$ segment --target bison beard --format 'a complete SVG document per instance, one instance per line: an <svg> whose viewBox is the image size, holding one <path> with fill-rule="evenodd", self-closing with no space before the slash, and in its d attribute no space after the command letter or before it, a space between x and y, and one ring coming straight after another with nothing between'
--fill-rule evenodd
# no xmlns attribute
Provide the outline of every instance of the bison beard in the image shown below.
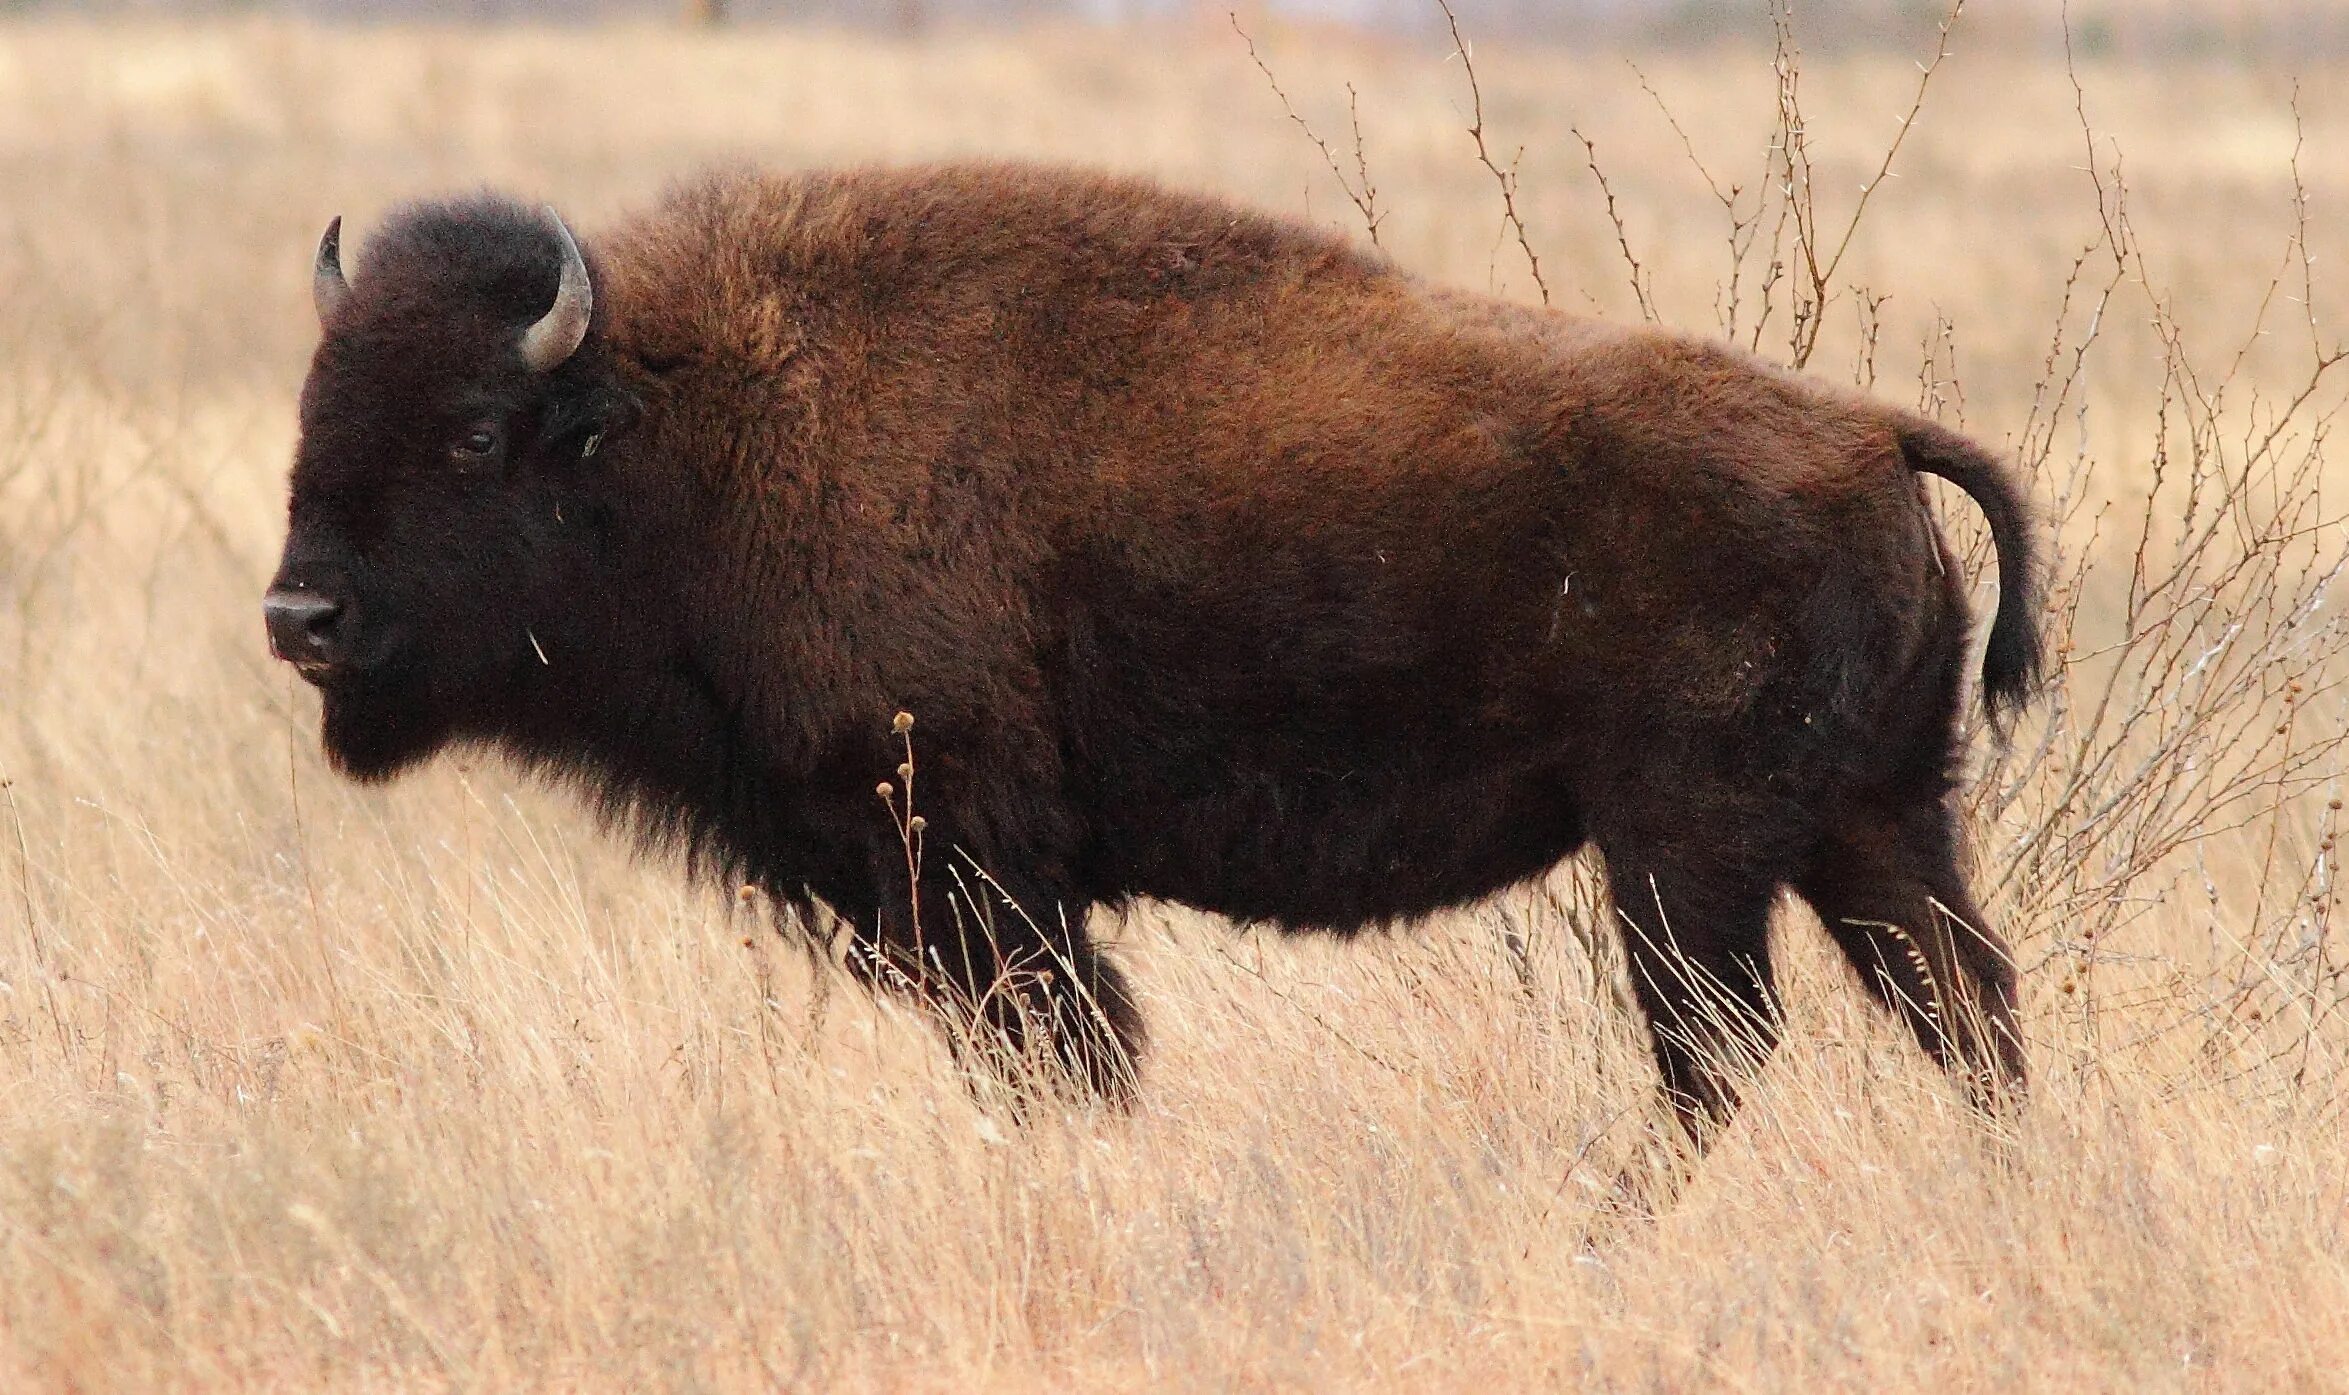
<svg viewBox="0 0 2349 1395"><path fill-rule="evenodd" d="M332 229L317 261L322 340L304 395L287 557L267 604L273 645L329 692L328 745L349 772L380 779L453 740L492 744L575 786L651 840L802 909L820 900L852 926L858 972L938 1005L961 1048L1114 1097L1129 1091L1142 1033L1133 997L1086 933L1091 908L1159 897L1254 922L1343 933L1420 918L1538 876L1588 844L1601 851L1670 1106L1699 1143L1731 1115L1742 1074L1776 1039L1769 916L1783 889L1809 901L1869 988L1992 1109L2022 1086L2012 967L1966 887L1952 803L1970 625L1959 573L1924 507L1919 472L1955 481L1989 517L2003 588L1981 682L2002 719L2027 698L2039 664L2029 513L1999 462L1935 424L1702 342L1442 291L1325 232L1124 180L1001 165L704 179L577 251L559 220L495 198L415 207L394 218L347 279ZM919 716L916 778L904 777L900 710Z"/></svg>

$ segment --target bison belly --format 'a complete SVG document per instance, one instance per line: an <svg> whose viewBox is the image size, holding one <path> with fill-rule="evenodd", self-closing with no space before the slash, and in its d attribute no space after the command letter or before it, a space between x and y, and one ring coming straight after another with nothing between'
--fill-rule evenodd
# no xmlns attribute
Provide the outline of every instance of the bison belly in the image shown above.
<svg viewBox="0 0 2349 1395"><path fill-rule="evenodd" d="M1333 768L1294 748L1288 759L1266 751L1226 752L1153 776L1138 773L1096 788L1097 870L1109 895L1142 895L1176 902L1244 921L1342 933L1412 919L1475 900L1545 872L1581 846L1585 832L1566 776L1558 770L1469 760L1443 767L1421 759Z"/></svg>

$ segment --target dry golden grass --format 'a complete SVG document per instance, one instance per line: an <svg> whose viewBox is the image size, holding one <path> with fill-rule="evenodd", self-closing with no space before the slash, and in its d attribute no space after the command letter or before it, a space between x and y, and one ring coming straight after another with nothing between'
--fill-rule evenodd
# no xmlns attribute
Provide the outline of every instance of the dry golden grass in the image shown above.
<svg viewBox="0 0 2349 1395"><path fill-rule="evenodd" d="M1876 382L2019 445L2068 508L2068 681L1981 786L1983 871L2024 963L2038 1086L2011 1172L1985 1157L1950 1089L1865 1008L1807 920L1786 917L1793 1033L1745 1117L1670 1215L1587 1243L1602 1180L1637 1138L1652 1082L1639 1042L1577 938L1593 924L1574 881L1379 943L1291 945L1153 908L1114 930L1157 1026L1140 1112L1005 1126L974 1108L921 1023L831 982L722 894L633 859L566 800L462 760L378 794L338 784L315 755L314 699L266 660L254 604L278 546L312 239L334 211L363 233L391 200L488 182L557 198L585 228L708 159L811 163L986 151L1132 167L1347 225L1358 216L1226 32L947 37L908 47L837 35L45 25L0 27L0 777L0 1389L32 1390L1364 1388L2269 1390L2349 1387L2349 1049L2333 883L2342 668L2324 596L2343 541L2323 520L2321 424L2340 388L2313 370L2298 265L2289 82L2241 70L2084 71L2089 113L2124 155L2135 263L2106 244L2064 68L1958 46L1836 283L1883 293ZM1478 57L1496 158L1524 147L1519 201L1559 303L1636 314L1613 228L1570 126L1590 134L1666 320L1713 327L1727 225L1678 139L1621 57L1489 47ZM1463 129L1459 63L1319 33L1255 31L1282 83L1349 163L1343 84L1356 83L1386 247L1432 277L1532 292ZM1917 81L1904 59L1813 60L1802 75L1820 205L1838 227ZM1776 121L1768 53L1642 58L1698 153L1751 188ZM2349 199L2349 73L2302 74L2318 303ZM1857 292L1833 303L1814 369L1865 373ZM2095 330L2062 406L2034 394Z"/></svg>

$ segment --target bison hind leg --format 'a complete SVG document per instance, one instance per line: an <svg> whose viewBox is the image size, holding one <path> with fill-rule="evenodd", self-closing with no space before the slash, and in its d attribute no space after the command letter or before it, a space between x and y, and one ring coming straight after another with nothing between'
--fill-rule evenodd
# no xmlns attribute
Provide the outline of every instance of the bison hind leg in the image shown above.
<svg viewBox="0 0 2349 1395"><path fill-rule="evenodd" d="M1601 832L1612 911L1626 956L1628 979L1642 1010L1671 1123L1652 1129L1640 1159L1619 1176L1609 1208L1627 1216L1651 1216L1676 1195L1709 1145L1732 1121L1747 1082L1774 1053L1783 1028L1770 951L1771 917L1781 882L1767 855L1755 856L1772 838L1709 837L1684 827L1659 837L1638 839Z"/></svg>
<svg viewBox="0 0 2349 1395"><path fill-rule="evenodd" d="M1995 1120L2020 1100L2026 1081L2025 1056L2016 1021L2016 975L2011 955L1971 897L1960 867L1961 836L1955 812L1938 793L1884 807L1860 803L1847 807L1825 837L1798 887L1877 1001L1899 1017L1926 1051L1963 1081L1975 1106Z"/></svg>
<svg viewBox="0 0 2349 1395"><path fill-rule="evenodd" d="M1774 1053L1782 1027L1769 946L1770 915L1777 893L1777 879L1729 866L1703 846L1627 847L1619 842L1604 846L1612 908L1626 953L1630 983L1645 1017L1665 1099L1690 1143L1699 1151L1732 1119L1746 1079Z"/></svg>

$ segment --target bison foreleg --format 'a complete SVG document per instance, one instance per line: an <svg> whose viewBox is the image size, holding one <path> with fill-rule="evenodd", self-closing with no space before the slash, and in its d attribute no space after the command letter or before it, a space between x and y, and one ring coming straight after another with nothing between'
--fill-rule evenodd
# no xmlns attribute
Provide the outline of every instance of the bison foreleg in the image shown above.
<svg viewBox="0 0 2349 1395"><path fill-rule="evenodd" d="M1016 894L993 873L970 866L922 872L918 897L879 907L851 958L875 986L907 993L934 1009L957 1060L1020 1092L1038 1087L1122 1105L1130 1101L1144 1038L1142 1022L1125 978L1085 933L1086 905L1039 891Z"/></svg>

